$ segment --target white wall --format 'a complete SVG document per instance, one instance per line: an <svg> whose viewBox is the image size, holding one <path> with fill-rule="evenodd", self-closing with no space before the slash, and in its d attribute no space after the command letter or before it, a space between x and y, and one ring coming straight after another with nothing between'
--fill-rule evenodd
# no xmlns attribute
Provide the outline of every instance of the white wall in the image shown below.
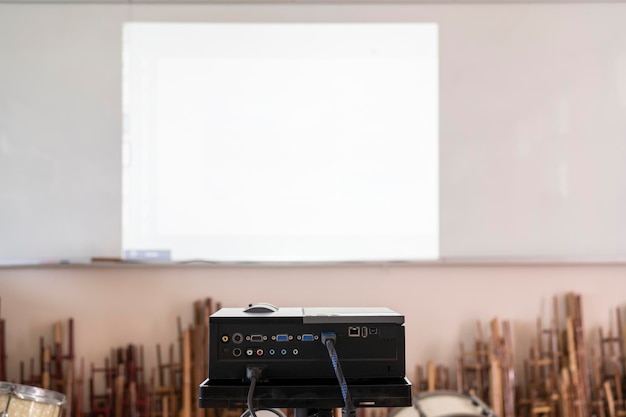
<svg viewBox="0 0 626 417"><path fill-rule="evenodd" d="M255 2L248 4L0 4L0 230L0 258L119 256L121 249L121 69L122 23L128 21L229 22L381 22L435 22L439 25L440 59L440 202L441 255L445 258L507 257L626 258L626 234L614 232L625 228L626 144L626 24L626 2L430 4L262 4Z"/></svg>
<svg viewBox="0 0 626 417"><path fill-rule="evenodd" d="M184 326L192 322L192 302L209 297L227 307L243 307L252 302L265 301L281 306L386 306L406 316L407 375L413 379L414 366L431 360L453 367L459 342L471 343L475 335L476 321L482 321L486 336L488 322L495 317L511 322L518 365L526 356L535 331L536 318L541 317L545 323L552 318L552 299L557 295L562 310L565 293L572 291L582 294L584 324L589 342L597 343L597 327L615 325L614 309L626 305L626 265L525 265L509 266L487 265L425 265L421 266L379 266L244 268L195 267L71 267L0 269L0 295L2 299L2 316L7 322L7 348L9 379L18 379L19 363L37 355L40 335L50 340L53 322L74 317L76 357L102 366L111 349L132 343L144 345L147 366L154 365L156 344L168 345L177 339L176 320L179 315Z"/></svg>

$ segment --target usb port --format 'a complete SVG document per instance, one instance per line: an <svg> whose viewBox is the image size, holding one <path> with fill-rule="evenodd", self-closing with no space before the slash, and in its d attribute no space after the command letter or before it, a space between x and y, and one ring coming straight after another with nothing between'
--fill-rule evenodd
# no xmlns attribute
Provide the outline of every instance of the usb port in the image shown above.
<svg viewBox="0 0 626 417"><path fill-rule="evenodd" d="M349 326L348 329L348 336L351 337L360 337L360 327L356 326Z"/></svg>
<svg viewBox="0 0 626 417"><path fill-rule="evenodd" d="M276 335L276 341L281 342L285 342L289 340L289 338L287 334L280 334Z"/></svg>
<svg viewBox="0 0 626 417"><path fill-rule="evenodd" d="M303 342L304 341L314 341L314 337L313 334L303 334L301 338Z"/></svg>
<svg viewBox="0 0 626 417"><path fill-rule="evenodd" d="M262 342L263 340L263 336L261 335L251 335L250 337L250 341L253 342Z"/></svg>

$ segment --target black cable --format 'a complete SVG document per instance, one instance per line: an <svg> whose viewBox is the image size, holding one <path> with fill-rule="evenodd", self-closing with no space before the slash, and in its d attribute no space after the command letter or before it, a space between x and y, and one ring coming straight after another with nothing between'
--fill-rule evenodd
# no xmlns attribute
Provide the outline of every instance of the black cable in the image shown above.
<svg viewBox="0 0 626 417"><path fill-rule="evenodd" d="M248 393L247 398L247 405L248 409L242 413L241 417L257 417L257 416L252 404L254 393L255 388L258 380L261 376L263 370L259 367L247 367L247 376L250 380L250 384ZM279 417L286 417L284 413L278 409L268 408L261 408L258 410L264 410L269 411L273 413Z"/></svg>
<svg viewBox="0 0 626 417"><path fill-rule="evenodd" d="M334 344L337 336L333 333L328 333L324 332L322 335L322 341L326 347L330 357L336 377L339 383L344 401L345 406L342 412L344 417L356 417L356 410L353 404L352 399L347 384L347 382L343 373Z"/></svg>
<svg viewBox="0 0 626 417"><path fill-rule="evenodd" d="M247 402L248 410L249 410L252 417L257 417L253 408L252 403L253 395L257 380L257 377L258 376L254 375L250 377L250 385L247 398Z"/></svg>

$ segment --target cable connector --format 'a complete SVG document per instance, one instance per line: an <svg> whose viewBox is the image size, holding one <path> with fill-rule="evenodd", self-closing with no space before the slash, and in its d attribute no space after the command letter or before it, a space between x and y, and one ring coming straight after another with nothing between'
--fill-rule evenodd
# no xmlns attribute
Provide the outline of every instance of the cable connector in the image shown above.
<svg viewBox="0 0 626 417"><path fill-rule="evenodd" d="M248 379L252 381L253 379L257 381L259 381L261 378L263 371L263 367L259 366L247 366L246 371L246 376Z"/></svg>
<svg viewBox="0 0 626 417"><path fill-rule="evenodd" d="M246 375L250 382L250 386L248 391L247 402L248 409L252 417L257 417L254 410L253 405L253 397L255 388L257 383L260 379L263 371L263 367L259 366L248 365L246 368Z"/></svg>
<svg viewBox="0 0 626 417"><path fill-rule="evenodd" d="M336 334L333 332L322 332L321 335L321 340L324 345L326 345L326 341L328 340L332 340L334 345L336 342L336 338L337 340Z"/></svg>

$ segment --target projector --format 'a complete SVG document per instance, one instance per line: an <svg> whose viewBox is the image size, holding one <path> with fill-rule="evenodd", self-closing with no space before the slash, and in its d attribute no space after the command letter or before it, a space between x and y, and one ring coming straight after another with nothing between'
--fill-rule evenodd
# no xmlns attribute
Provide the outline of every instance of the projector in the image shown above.
<svg viewBox="0 0 626 417"><path fill-rule="evenodd" d="M270 304L258 303L245 308L223 308L209 317L209 377L200 387L200 407L238 407L245 404L252 368L257 374L255 404L263 407L333 408L342 406L342 395L331 355L342 370L342 377L352 395L352 405L360 407L402 407L411 405L411 385L405 376L405 347L404 316L387 308L377 307L356 308L346 307L294 307L278 308ZM332 340L332 355L326 342Z"/></svg>
<svg viewBox="0 0 626 417"><path fill-rule="evenodd" d="M251 363L263 367L264 380L336 378L326 349L321 339L323 333L333 333L336 337L335 346L346 379L359 379L405 377L405 357L404 316L385 308L279 308L265 304L255 304L246 309L223 308L209 318L210 335L209 380L246 380L246 369Z"/></svg>

